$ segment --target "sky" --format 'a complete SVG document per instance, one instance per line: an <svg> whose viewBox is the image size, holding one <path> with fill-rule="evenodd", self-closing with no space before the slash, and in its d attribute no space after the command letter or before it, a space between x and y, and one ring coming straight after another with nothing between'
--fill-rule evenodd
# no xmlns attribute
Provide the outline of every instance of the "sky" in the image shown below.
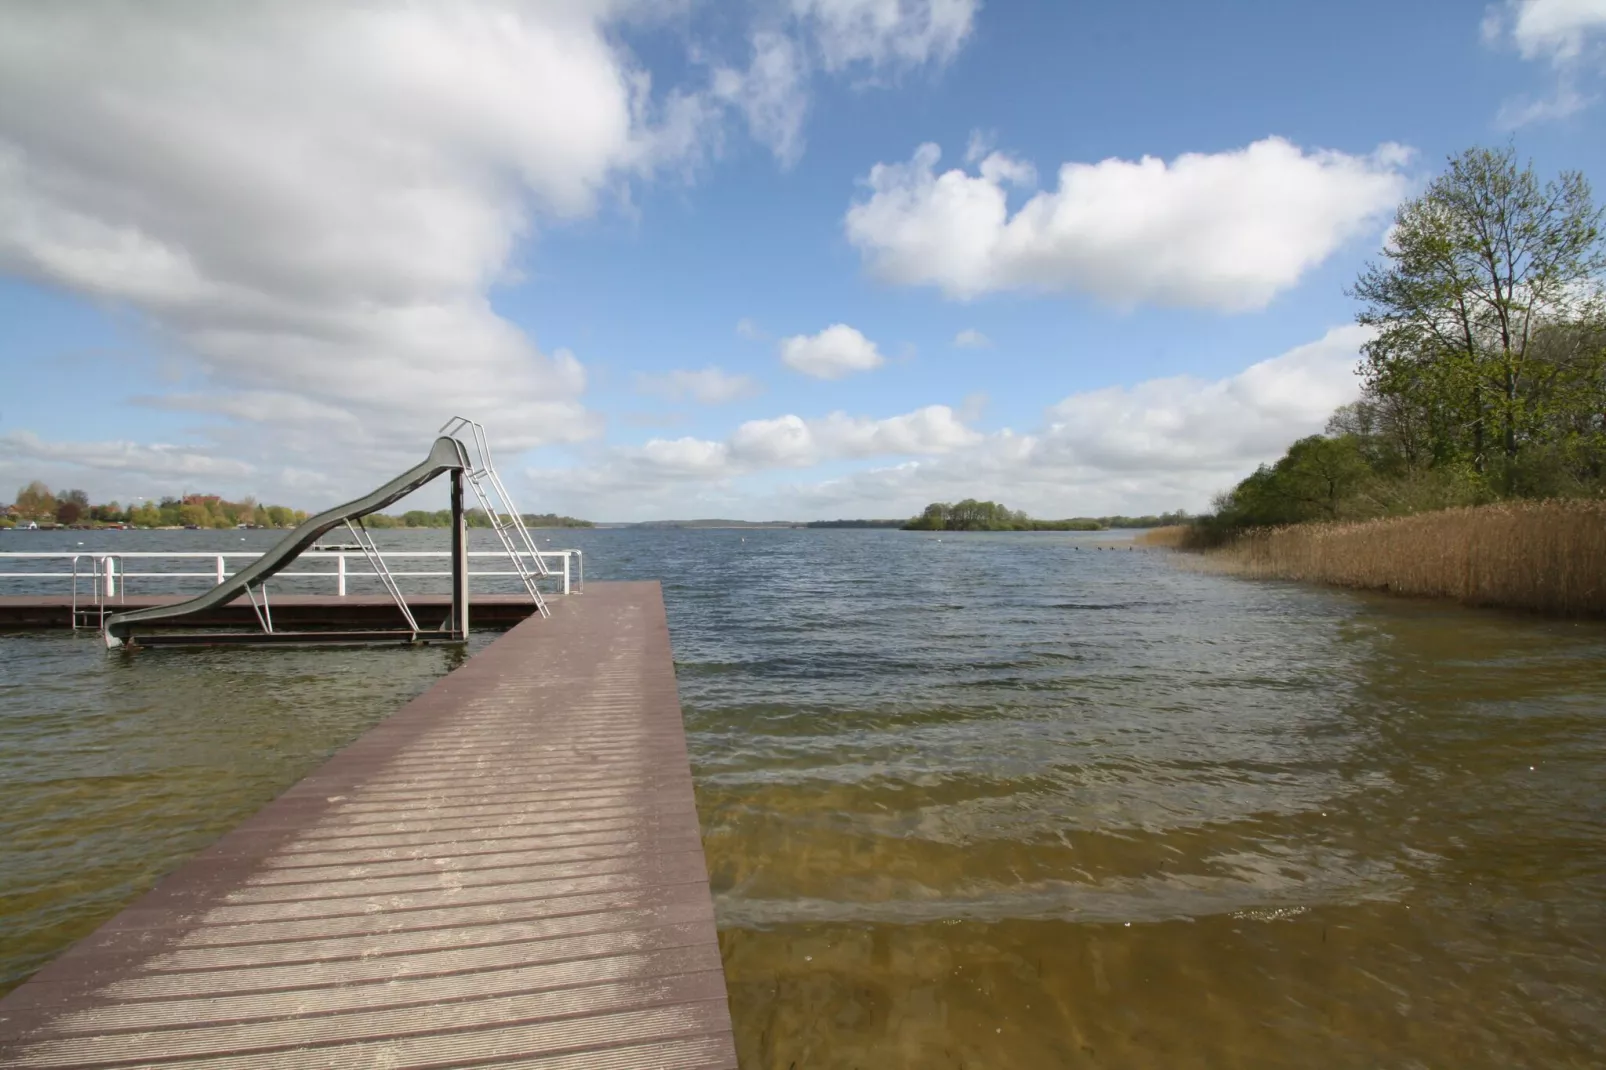
<svg viewBox="0 0 1606 1070"><path fill-rule="evenodd" d="M203 491L317 509L356 495L423 458L438 427L458 414L481 421L518 508L611 521L708 517L796 520L913 515L928 502L987 497L1042 518L1196 510L1357 397L1356 358L1367 337L1344 290L1381 248L1393 211L1465 148L1511 144L1545 176L1573 169L1606 184L1606 0L1309 4L962 0L565 0L558 2L17 3L0 11L0 498L34 478L107 501Z"/></svg>

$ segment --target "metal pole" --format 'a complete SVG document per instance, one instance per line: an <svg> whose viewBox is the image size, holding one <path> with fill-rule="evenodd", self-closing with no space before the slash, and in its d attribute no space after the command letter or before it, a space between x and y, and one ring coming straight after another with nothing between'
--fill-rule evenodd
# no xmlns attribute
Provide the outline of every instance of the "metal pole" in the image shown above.
<svg viewBox="0 0 1606 1070"><path fill-rule="evenodd" d="M221 585L225 579L225 558L221 555L216 555L215 564L216 584Z"/></svg>
<svg viewBox="0 0 1606 1070"><path fill-rule="evenodd" d="M452 613L451 632L466 640L469 630L469 588L466 521L464 510L464 471L454 468L451 472L452 547Z"/></svg>
<svg viewBox="0 0 1606 1070"><path fill-rule="evenodd" d="M337 595L344 598L347 594L347 583L346 579L347 575L346 560L345 553L340 553L337 558Z"/></svg>
<svg viewBox="0 0 1606 1070"><path fill-rule="evenodd" d="M110 557L105 557L103 561L104 583L104 595L109 598L116 596L116 585L114 560Z"/></svg>
<svg viewBox="0 0 1606 1070"><path fill-rule="evenodd" d="M571 555L566 552L563 555L563 595L570 595L570 582L571 578L570 569L570 565Z"/></svg>

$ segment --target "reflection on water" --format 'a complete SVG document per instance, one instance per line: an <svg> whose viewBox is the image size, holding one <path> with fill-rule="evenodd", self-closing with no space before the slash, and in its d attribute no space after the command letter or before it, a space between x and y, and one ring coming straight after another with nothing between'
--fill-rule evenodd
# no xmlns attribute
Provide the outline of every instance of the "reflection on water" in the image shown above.
<svg viewBox="0 0 1606 1070"><path fill-rule="evenodd" d="M0 994L14 986L72 942L86 935L157 880L301 778L329 755L462 661L462 648L295 651L224 649L109 654L95 637L55 632L0 635Z"/></svg>
<svg viewBox="0 0 1606 1070"><path fill-rule="evenodd" d="M554 544L583 547L590 578L664 577L740 1051L744 1067L1363 1066L1588 1066L1606 1049L1606 628L1197 574L1147 554L1097 550L1076 534L965 536L843 531L655 532L563 532ZM0 907L8 926L0 954L13 978L255 807L446 668L442 651L215 653L118 660L63 636L0 638ZM12 919L32 934L18 951Z"/></svg>
<svg viewBox="0 0 1606 1070"><path fill-rule="evenodd" d="M1596 1065L1606 1030L1606 628L1197 575L1145 554L1083 550L1075 537L871 535L819 538L747 535L727 569L674 585L672 619L741 1053L746 1066L1429 1066Z"/></svg>

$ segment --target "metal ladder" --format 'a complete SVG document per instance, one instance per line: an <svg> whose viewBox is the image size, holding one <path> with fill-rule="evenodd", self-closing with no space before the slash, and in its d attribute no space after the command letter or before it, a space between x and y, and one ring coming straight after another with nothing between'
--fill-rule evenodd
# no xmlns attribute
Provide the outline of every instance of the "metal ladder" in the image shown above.
<svg viewBox="0 0 1606 1070"><path fill-rule="evenodd" d="M345 526L367 559L386 590L393 598L416 638L420 628L408 605L406 598L384 560L362 520L358 518L355 525L348 519ZM272 632L270 615L265 624L266 631ZM264 602L266 607L266 588L262 587Z"/></svg>
<svg viewBox="0 0 1606 1070"><path fill-rule="evenodd" d="M550 611L536 582L539 578L551 575L517 509L493 467L483 425L463 417L455 417L441 428L441 434L457 437L466 429L472 441L472 466L464 473L498 538L541 616L550 616ZM526 564L525 554L533 564L533 568Z"/></svg>

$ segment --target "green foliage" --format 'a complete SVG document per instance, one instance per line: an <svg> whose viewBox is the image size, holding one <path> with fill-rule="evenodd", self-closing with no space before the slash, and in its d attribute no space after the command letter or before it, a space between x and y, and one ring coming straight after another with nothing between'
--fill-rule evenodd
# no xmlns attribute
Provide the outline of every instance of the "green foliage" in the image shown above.
<svg viewBox="0 0 1606 1070"><path fill-rule="evenodd" d="M1319 435L1298 440L1274 466L1263 466L1217 501L1216 520L1232 528L1275 526L1309 521L1339 519L1346 505L1372 473L1359 438L1351 435L1329 438Z"/></svg>
<svg viewBox="0 0 1606 1070"><path fill-rule="evenodd" d="M151 528L189 526L200 528L232 528L242 524L261 527L292 527L306 519L306 513L279 506L263 507L250 498L238 503L226 501L215 495L188 495L183 500L166 496L158 502L143 501L125 508L115 501L94 505L85 491L77 489L64 491L59 500L42 481L34 481L18 492L15 509L19 518L75 526L109 526L126 525Z"/></svg>
<svg viewBox="0 0 1606 1070"><path fill-rule="evenodd" d="M1606 262L1601 210L1595 207L1587 180L1573 171L1543 185L1530 166L1519 168L1512 148L1502 150L1472 149L1455 158L1421 196L1400 205L1382 263L1369 266L1352 290L1364 304L1357 321L1378 331L1366 348L1361 372L1372 418L1397 460L1408 466L1467 464L1502 494L1523 493L1524 452L1552 452L1551 464L1591 465L1602 456L1601 398L1606 360L1606 310L1601 278ZM1553 450L1569 438L1583 451Z"/></svg>
<svg viewBox="0 0 1606 1070"><path fill-rule="evenodd" d="M860 529L883 528L903 528L908 522L904 520L866 519L838 519L829 521L815 521L807 522L803 526L807 528L847 528Z"/></svg>
<svg viewBox="0 0 1606 1070"><path fill-rule="evenodd" d="M1013 511L998 503L966 499L955 504L935 503L928 505L920 516L912 519L903 526L903 530L988 531L1031 530L1032 523L1025 513Z"/></svg>
<svg viewBox="0 0 1606 1070"><path fill-rule="evenodd" d="M1094 521L1100 529L1145 529L1184 524L1190 520L1190 516L1187 512L1179 510L1162 514L1131 517L1118 515L1095 518Z"/></svg>
<svg viewBox="0 0 1606 1070"><path fill-rule="evenodd" d="M1215 515L1196 524L1194 542L1208 545L1240 530L1315 521L1396 516L1513 498L1606 497L1606 256L1601 217L1584 176L1571 172L1545 184L1508 149L1463 152L1419 197L1400 205L1382 263L1368 266L1351 292L1364 303L1357 320L1377 332L1364 349L1361 401L1337 410L1323 435L1301 439L1274 465L1262 467L1218 500Z"/></svg>
<svg viewBox="0 0 1606 1070"><path fill-rule="evenodd" d="M1052 520L1032 520L1025 512L1013 511L998 503L967 499L956 504L936 503L927 506L921 515L903 524L903 530L982 531L1094 531L1117 527L1126 528L1155 527L1185 522L1189 516L1182 512L1140 517L1119 516ZM841 526L846 522L837 522L836 526Z"/></svg>
<svg viewBox="0 0 1606 1070"><path fill-rule="evenodd" d="M54 519L58 502L48 487L43 482L34 480L19 491L14 504L19 516L24 519L37 521Z"/></svg>

